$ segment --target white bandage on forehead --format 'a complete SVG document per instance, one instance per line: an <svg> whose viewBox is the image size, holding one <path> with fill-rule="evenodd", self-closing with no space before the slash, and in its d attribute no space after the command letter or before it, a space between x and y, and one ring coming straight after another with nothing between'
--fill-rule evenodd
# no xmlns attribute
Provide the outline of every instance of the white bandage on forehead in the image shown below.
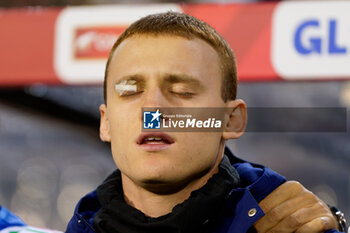
<svg viewBox="0 0 350 233"><path fill-rule="evenodd" d="M124 80L117 84L115 85L115 89L119 94L120 96L124 94L126 92L136 92L137 90L136 80Z"/></svg>

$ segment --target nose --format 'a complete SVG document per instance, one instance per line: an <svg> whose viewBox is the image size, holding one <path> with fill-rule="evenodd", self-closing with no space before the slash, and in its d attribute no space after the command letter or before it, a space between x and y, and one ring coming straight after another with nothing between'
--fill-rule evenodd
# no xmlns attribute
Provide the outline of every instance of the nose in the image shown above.
<svg viewBox="0 0 350 233"><path fill-rule="evenodd" d="M167 105L167 101L162 91L159 87L155 87L151 89L150 89L144 93L144 100L143 107L152 107L150 108L159 107L166 107Z"/></svg>

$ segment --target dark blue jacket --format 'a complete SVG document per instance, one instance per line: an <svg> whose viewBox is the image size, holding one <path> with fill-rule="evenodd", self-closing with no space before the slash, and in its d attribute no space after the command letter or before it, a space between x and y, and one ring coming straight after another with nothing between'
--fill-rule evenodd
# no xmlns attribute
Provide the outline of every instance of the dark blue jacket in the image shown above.
<svg viewBox="0 0 350 233"><path fill-rule="evenodd" d="M214 233L244 233L259 219L264 216L264 214L258 203L262 200L281 184L285 182L285 178L268 168L261 165L249 163L235 157L227 147L224 152L229 158L231 162L240 175L241 187L243 188L233 189L231 192L227 203L225 212L230 213L225 216L224 223L216 227ZM94 233L93 226L93 219L96 212L100 209L100 205L97 199L96 191L93 191L81 199L77 205L74 214L67 227L66 233ZM327 231L327 233L334 233L339 231L333 230L331 231Z"/></svg>

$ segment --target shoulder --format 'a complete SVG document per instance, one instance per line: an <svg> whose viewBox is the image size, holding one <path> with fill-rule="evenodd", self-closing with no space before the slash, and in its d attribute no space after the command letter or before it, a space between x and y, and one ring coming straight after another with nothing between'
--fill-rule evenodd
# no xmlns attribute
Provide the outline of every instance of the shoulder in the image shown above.
<svg viewBox="0 0 350 233"><path fill-rule="evenodd" d="M260 201L268 195L275 189L287 180L284 177L266 166L246 161L242 159L235 156L227 146L225 149L225 155L227 155L230 160L230 162L235 169L238 173L240 178L240 188L248 190L258 202Z"/></svg>
<svg viewBox="0 0 350 233"><path fill-rule="evenodd" d="M66 233L72 232L93 232L93 219L95 215L101 207L100 203L98 200L97 194L96 190L95 190L82 197L76 206L75 209L74 213L72 217L67 226Z"/></svg>

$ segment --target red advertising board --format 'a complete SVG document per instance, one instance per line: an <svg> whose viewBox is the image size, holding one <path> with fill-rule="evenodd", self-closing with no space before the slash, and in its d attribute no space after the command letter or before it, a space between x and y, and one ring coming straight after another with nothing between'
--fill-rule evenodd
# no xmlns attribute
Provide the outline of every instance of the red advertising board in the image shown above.
<svg viewBox="0 0 350 233"><path fill-rule="evenodd" d="M104 59L109 56L109 52L113 45L116 40L119 36L127 27L89 27L87 28L76 28L74 35L74 39L73 43L74 49L74 59Z"/></svg>
<svg viewBox="0 0 350 233"><path fill-rule="evenodd" d="M271 24L273 12L277 4L275 3L260 3L256 4L221 4L183 5L184 12L203 20L211 25L225 38L232 48L235 53L236 57L240 81L275 80L279 78L272 67L270 60L270 50Z"/></svg>
<svg viewBox="0 0 350 233"><path fill-rule="evenodd" d="M349 45L350 31L345 30L350 26L348 14L344 9L349 9L350 3L338 2L294 2L239 4L160 4L128 6L123 5L71 7L61 8L41 8L1 9L0 14L0 86L27 85L38 83L49 84L81 85L90 84L102 84L105 64L110 49L114 42L126 27L139 18L148 14L170 10L182 12L192 15L209 23L225 38L233 49L237 59L239 77L240 81L308 80L329 79L350 79L350 70L346 64L350 64L350 50Z"/></svg>
<svg viewBox="0 0 350 233"><path fill-rule="evenodd" d="M54 72L53 61L54 53L55 22L62 9L31 8L27 9L2 9L0 12L0 49L1 53L0 58L0 85L4 86L13 85L27 85L37 83L56 84L61 82Z"/></svg>

